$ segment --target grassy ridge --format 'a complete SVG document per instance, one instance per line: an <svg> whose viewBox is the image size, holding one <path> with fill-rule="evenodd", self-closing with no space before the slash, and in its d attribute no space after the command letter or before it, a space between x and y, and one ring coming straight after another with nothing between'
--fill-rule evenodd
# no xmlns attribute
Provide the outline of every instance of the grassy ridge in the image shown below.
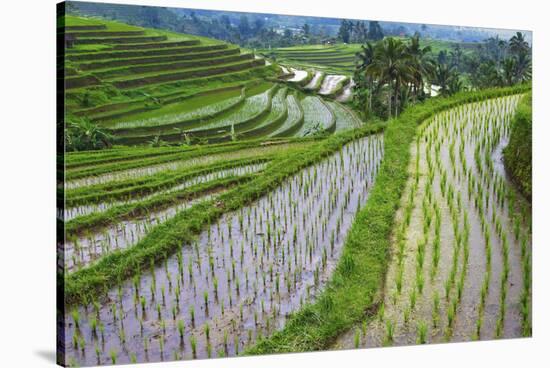
<svg viewBox="0 0 550 368"><path fill-rule="evenodd" d="M95 231L121 221L145 215L154 210L159 210L170 206L185 200L189 200L206 194L218 190L231 188L232 186L243 183L252 179L257 174L250 174L241 176L232 176L213 180L205 183L201 183L176 191L164 194L139 202L112 207L105 211L101 212L96 212L86 215L77 217L65 223L65 233L67 237L76 236L91 231Z"/></svg>
<svg viewBox="0 0 550 368"><path fill-rule="evenodd" d="M389 260L390 240L395 214L399 207L401 197L408 178L408 168L410 156L410 145L415 140L417 126L426 119L440 111L462 104L526 91L531 86L516 86L518 87L461 93L449 98L435 98L406 110L400 117L389 122L385 132L383 161L365 207L359 212L346 239L342 255L330 282L315 303L307 305L289 318L284 328L247 350L244 354L263 354L320 350L326 349L337 336L350 328L356 323L370 316L376 311Z"/></svg>
<svg viewBox="0 0 550 368"><path fill-rule="evenodd" d="M151 262L160 262L175 252L185 243L191 242L203 228L217 219L223 214L240 208L250 203L276 188L288 177L313 164L320 161L339 149L346 143L363 136L381 131L386 126L382 124L374 124L357 130L337 134L301 150L292 151L292 154L281 153L267 166L262 175L219 196L216 201L205 201L179 213L175 217L156 227L144 238L133 247L111 253L89 267L65 276L64 285L59 285L64 289L66 302L70 304L86 302L103 295L111 287L136 274L149 268Z"/></svg>
<svg viewBox="0 0 550 368"><path fill-rule="evenodd" d="M521 99L516 113L513 119L510 135L510 140L508 145L504 151L504 161L506 169L519 190L529 201L532 197L532 94L530 93Z"/></svg>
<svg viewBox="0 0 550 368"><path fill-rule="evenodd" d="M216 162L212 164L200 165L184 169L165 172L163 171L153 175L140 177L135 179L130 179L93 185L65 191L66 196L65 201L67 207L72 207L77 205L99 203L104 201L119 200L123 200L149 194L153 194L159 190L168 189L189 180L202 175L206 175L217 171L251 165L264 163L272 159L273 155L268 154L266 155L259 155L253 159L246 158L233 160L225 162Z"/></svg>

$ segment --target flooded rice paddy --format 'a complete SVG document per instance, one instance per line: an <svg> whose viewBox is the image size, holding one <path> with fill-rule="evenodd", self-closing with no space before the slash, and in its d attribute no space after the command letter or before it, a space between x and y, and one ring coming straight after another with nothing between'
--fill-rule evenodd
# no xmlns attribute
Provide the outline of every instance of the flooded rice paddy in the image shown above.
<svg viewBox="0 0 550 368"><path fill-rule="evenodd" d="M107 296L88 305L69 308L65 323L65 341L68 364L87 365L199 358L236 355L249 345L282 327L288 315L313 300L322 289L339 259L346 234L359 207L365 203L381 161L383 149L382 136L378 135L360 139L345 146L337 153L290 178L272 192L240 210L224 215L209 227L191 244L182 244L180 250L160 265L151 265L150 270L127 281L109 291Z"/></svg>
<svg viewBox="0 0 550 368"><path fill-rule="evenodd" d="M65 207L62 215L64 220L68 221L80 216L84 216L93 213L103 212L113 207L142 201L156 197L165 194L185 189L197 184L206 183L215 180L225 178L232 176L241 176L262 171L265 167L267 163L260 163L258 164L244 165L231 168L214 171L201 175L197 175L174 186L168 189L156 191L152 194L142 195L137 195L125 200L106 201L104 202L87 204L71 207Z"/></svg>
<svg viewBox="0 0 550 368"><path fill-rule="evenodd" d="M530 336L531 330L530 284L531 272L531 206L518 195L506 177L502 161L502 150L507 142L511 120L520 96L515 95L466 105L437 114L419 128L419 138L412 148L411 177L406 188L393 237L392 261L386 277L384 299L376 317L357 326L341 336L333 348L373 347L387 345L402 345Z"/></svg>

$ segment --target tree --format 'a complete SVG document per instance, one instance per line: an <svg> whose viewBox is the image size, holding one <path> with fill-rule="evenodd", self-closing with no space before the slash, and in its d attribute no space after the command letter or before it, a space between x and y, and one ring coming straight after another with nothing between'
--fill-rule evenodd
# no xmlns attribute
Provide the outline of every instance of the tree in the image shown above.
<svg viewBox="0 0 550 368"><path fill-rule="evenodd" d="M456 67L445 64L440 63L435 67L434 76L433 82L440 87L439 93L444 96L448 96L458 92L463 89L463 84L461 80L458 72L456 71Z"/></svg>
<svg viewBox="0 0 550 368"><path fill-rule="evenodd" d="M113 138L109 133L91 122L87 119L83 118L69 117L64 131L65 147L67 151L74 151L93 150L107 148L111 146Z"/></svg>
<svg viewBox="0 0 550 368"><path fill-rule="evenodd" d="M399 96L401 88L404 84L414 81L414 72L410 62L410 57L407 52L406 45L400 40L389 37L384 39L377 44L374 54L374 58L371 64L367 66L366 71L367 75L377 79L380 84L388 84L388 119L392 115L392 96L394 100L394 106L395 116L398 116L399 106Z"/></svg>
<svg viewBox="0 0 550 368"><path fill-rule="evenodd" d="M438 63L441 64L447 64L448 57L448 53L447 50L441 50L438 55Z"/></svg>
<svg viewBox="0 0 550 368"><path fill-rule="evenodd" d="M506 85L511 86L514 84L516 77L516 62L514 58L508 58L504 60L503 65L503 78Z"/></svg>
<svg viewBox="0 0 550 368"><path fill-rule="evenodd" d="M247 16L243 14L240 18L239 25L238 27L241 38L245 39L249 35L251 31Z"/></svg>
<svg viewBox="0 0 550 368"><path fill-rule="evenodd" d="M369 23L368 38L370 40L376 41L380 40L384 38L384 34L381 27L377 21L370 21Z"/></svg>
<svg viewBox="0 0 550 368"><path fill-rule="evenodd" d="M356 53L356 57L357 63L354 78L356 82L355 90L359 92L358 96L360 100L359 103L363 105L366 103L368 111L372 111L372 97L374 86L374 80L371 75L367 75L365 72L367 67L371 64L374 58L375 46L372 42L368 42L361 46L361 51ZM364 100L368 96L367 101Z"/></svg>
<svg viewBox="0 0 550 368"><path fill-rule="evenodd" d="M532 66L530 58L527 53L521 53L516 57L515 62L516 63L515 76L516 80L520 82L524 82L532 79Z"/></svg>
<svg viewBox="0 0 550 368"><path fill-rule="evenodd" d="M338 33L338 37L345 43L349 43L350 39L352 23L347 21L348 20L342 19L340 27Z"/></svg>
<svg viewBox="0 0 550 368"><path fill-rule="evenodd" d="M159 28L161 24L160 10L158 7L148 6L143 6L142 9L143 19L144 17L147 26L154 28Z"/></svg>
<svg viewBox="0 0 550 368"><path fill-rule="evenodd" d="M434 63L430 56L431 52L431 46L420 47L420 38L418 34L416 34L410 38L410 43L406 48L407 52L410 57L410 61L413 69L414 76L412 85L413 87L413 96L416 98L419 93L423 93L424 87L424 78L431 78L435 69Z"/></svg>
<svg viewBox="0 0 550 368"><path fill-rule="evenodd" d="M474 78L474 81L477 86L481 88L486 88L491 87L500 86L504 85L504 83L501 72L499 72L499 68L494 60L489 60L480 64L479 69Z"/></svg>
<svg viewBox="0 0 550 368"><path fill-rule="evenodd" d="M302 27L302 31L305 37L309 37L310 35L310 33L311 29L309 24L305 23Z"/></svg>
<svg viewBox="0 0 550 368"><path fill-rule="evenodd" d="M260 32L263 28L265 24L264 20L261 18L256 18L254 21L254 33L256 34Z"/></svg>
<svg viewBox="0 0 550 368"><path fill-rule="evenodd" d="M151 139L148 143L150 147L163 147L168 145L167 143L160 138L160 135L156 135L153 139Z"/></svg>
<svg viewBox="0 0 550 368"><path fill-rule="evenodd" d="M515 34L509 41L509 45L510 49L515 55L519 55L528 52L530 47L528 43L525 39L523 33L519 32L516 32L516 36Z"/></svg>
<svg viewBox="0 0 550 368"><path fill-rule="evenodd" d="M462 49L458 43L453 45L453 49L450 53L451 60L452 66L457 67L455 68L459 69L461 64L463 53Z"/></svg>

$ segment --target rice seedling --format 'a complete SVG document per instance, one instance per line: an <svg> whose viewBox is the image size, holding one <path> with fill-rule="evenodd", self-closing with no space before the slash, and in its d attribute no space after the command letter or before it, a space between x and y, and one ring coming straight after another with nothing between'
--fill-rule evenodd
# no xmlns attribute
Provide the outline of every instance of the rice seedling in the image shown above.
<svg viewBox="0 0 550 368"><path fill-rule="evenodd" d="M418 335L417 339L417 343L420 344L425 344L427 341L427 325L424 321L420 321L417 327L417 335Z"/></svg>
<svg viewBox="0 0 550 368"><path fill-rule="evenodd" d="M355 332L354 339L354 344L355 348L359 348L360 344L361 332L359 328L357 328Z"/></svg>
<svg viewBox="0 0 550 368"><path fill-rule="evenodd" d="M180 319L177 323L177 327L180 339L183 343L184 334L185 330L185 326L184 321Z"/></svg>
<svg viewBox="0 0 550 368"><path fill-rule="evenodd" d="M113 349L112 350L111 349L109 353L111 360L111 361L113 365L116 364L117 358L117 351Z"/></svg>
<svg viewBox="0 0 550 368"><path fill-rule="evenodd" d="M195 359L197 356L197 344L196 339L194 335L191 335L190 340L190 341L192 352L193 359Z"/></svg>
<svg viewBox="0 0 550 368"><path fill-rule="evenodd" d="M432 324L434 328L438 326L439 321L440 317L439 318L440 302L439 295L436 291L433 296L432 316Z"/></svg>
<svg viewBox="0 0 550 368"><path fill-rule="evenodd" d="M394 337L394 326L390 319L386 320L385 338L384 343L386 345L390 345L393 343Z"/></svg>

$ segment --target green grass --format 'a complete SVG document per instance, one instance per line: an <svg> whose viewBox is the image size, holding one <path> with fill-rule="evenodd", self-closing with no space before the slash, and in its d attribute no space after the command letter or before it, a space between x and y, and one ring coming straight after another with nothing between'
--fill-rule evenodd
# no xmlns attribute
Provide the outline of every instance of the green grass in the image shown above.
<svg viewBox="0 0 550 368"><path fill-rule="evenodd" d="M504 150L504 162L507 170L516 186L523 195L529 200L531 200L532 194L532 94L528 94L521 99L514 117L512 121L512 125L510 133L510 141L508 145Z"/></svg>
<svg viewBox="0 0 550 368"><path fill-rule="evenodd" d="M279 137L291 136L300 130L304 120L304 115L303 110L299 101L295 94L290 94L286 96L287 113L287 117L281 126L276 131L272 133L272 136Z"/></svg>
<svg viewBox="0 0 550 368"><path fill-rule="evenodd" d="M234 88L217 92L205 94L185 99L181 103L168 104L156 109L132 115L125 119L114 122L108 122L101 125L113 129L140 127L154 127L183 121L193 119L203 119L215 112L220 111L225 107L229 107L233 103L238 101L241 94L241 88Z"/></svg>
<svg viewBox="0 0 550 368"><path fill-rule="evenodd" d="M335 123L335 119L334 115L321 98L314 96L308 96L301 100L301 105L304 112L304 124L298 135L305 135L317 126L321 129L330 129Z"/></svg>
<svg viewBox="0 0 550 368"><path fill-rule="evenodd" d="M99 203L109 201L123 200L143 196L148 194L152 194L159 190L169 189L195 177L227 169L263 163L267 162L273 158L273 154L257 155L254 159L245 158L224 162L215 162L212 164L199 165L172 171L162 171L154 175L147 176L113 182L103 183L65 191L65 202L67 207L71 207L79 205Z"/></svg>
<svg viewBox="0 0 550 368"><path fill-rule="evenodd" d="M205 146L198 145L183 147L129 147L97 151L73 152L66 154L66 166L67 170L65 176L66 181L92 176L95 176L103 174L114 173L118 171L171 162L172 161L181 160L216 154L233 152L237 150L258 147L262 147L263 140L251 140L249 141L230 142ZM300 143L295 139L272 139L269 144Z"/></svg>
<svg viewBox="0 0 550 368"><path fill-rule="evenodd" d="M254 174L237 177L229 177L217 179L206 183L200 183L184 189L160 195L150 199L139 202L112 207L105 211L77 217L65 223L65 233L68 238L88 232L95 231L125 220L147 215L154 210L159 210L173 205L184 200L189 200L216 190L223 189L229 189L236 185L244 183L252 179L256 175Z"/></svg>
<svg viewBox="0 0 550 368"><path fill-rule="evenodd" d="M106 26L106 31L136 31L143 30L143 28L126 24L124 23L98 18L80 17L69 15L65 15L65 16L58 18L58 27L69 26L95 26L102 25Z"/></svg>

